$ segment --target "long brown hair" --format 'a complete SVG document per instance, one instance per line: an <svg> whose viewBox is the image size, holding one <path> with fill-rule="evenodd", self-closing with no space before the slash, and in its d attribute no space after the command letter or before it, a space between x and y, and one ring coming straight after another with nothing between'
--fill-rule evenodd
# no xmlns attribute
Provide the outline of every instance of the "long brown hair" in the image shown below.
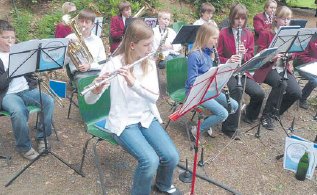
<svg viewBox="0 0 317 195"><path fill-rule="evenodd" d="M131 64L134 62L135 58L134 53L130 46L131 43L137 43L142 40L151 38L154 34L152 29L142 20L140 19L136 19L128 26L121 44L118 50L117 54L123 54L124 65L125 64ZM144 74L146 74L148 69L147 68L148 61L144 60L142 63L142 67ZM133 68L131 68L132 72Z"/></svg>
<svg viewBox="0 0 317 195"><path fill-rule="evenodd" d="M240 17L244 19L245 19L245 24L244 22L243 28L245 27L247 23L247 19L248 11L246 7L242 4L238 3L234 4L233 4L230 9L229 18L230 26L231 28L234 24L234 21L236 17Z"/></svg>

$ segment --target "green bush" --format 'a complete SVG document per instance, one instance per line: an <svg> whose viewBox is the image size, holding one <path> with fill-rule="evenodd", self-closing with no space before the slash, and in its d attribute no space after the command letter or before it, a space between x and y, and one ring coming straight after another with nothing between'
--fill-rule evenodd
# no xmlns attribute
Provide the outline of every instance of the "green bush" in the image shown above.
<svg viewBox="0 0 317 195"><path fill-rule="evenodd" d="M12 24L15 28L18 42L19 41L25 41L31 39L32 37L30 32L31 28L31 21L33 17L31 13L29 11L25 10L16 10L18 11L13 14L14 19Z"/></svg>

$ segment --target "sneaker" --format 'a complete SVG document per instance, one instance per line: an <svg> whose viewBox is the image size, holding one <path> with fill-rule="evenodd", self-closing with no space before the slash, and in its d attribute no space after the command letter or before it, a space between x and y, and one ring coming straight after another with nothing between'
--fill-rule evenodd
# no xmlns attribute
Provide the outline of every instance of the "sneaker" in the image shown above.
<svg viewBox="0 0 317 195"><path fill-rule="evenodd" d="M213 131L211 127L210 127L207 132L207 134L211 137L215 137L211 134L213 134Z"/></svg>
<svg viewBox="0 0 317 195"><path fill-rule="evenodd" d="M27 159L31 161L32 160L33 160L40 155L38 154L40 153L36 152L32 147L30 150L24 153L21 153L22 156Z"/></svg>
<svg viewBox="0 0 317 195"><path fill-rule="evenodd" d="M45 151L45 144L44 140L39 140L38 143L38 152L41 153ZM47 142L47 148L50 149L50 145L48 139Z"/></svg>
<svg viewBox="0 0 317 195"><path fill-rule="evenodd" d="M305 100L300 100L299 103L299 107L300 107L307 110L309 107L308 102Z"/></svg>
<svg viewBox="0 0 317 195"><path fill-rule="evenodd" d="M177 188L173 185L172 185L169 190L165 191L163 191L159 190L155 185L155 190L166 195L183 195L183 192L182 192Z"/></svg>
<svg viewBox="0 0 317 195"><path fill-rule="evenodd" d="M262 126L267 129L269 130L273 130L274 129L274 125L271 117L267 116L262 116L261 121Z"/></svg>

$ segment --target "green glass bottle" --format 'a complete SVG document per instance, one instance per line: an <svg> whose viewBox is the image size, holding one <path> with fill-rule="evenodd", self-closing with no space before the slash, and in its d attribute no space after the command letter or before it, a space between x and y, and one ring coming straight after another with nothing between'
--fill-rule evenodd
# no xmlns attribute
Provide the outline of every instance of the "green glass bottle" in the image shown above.
<svg viewBox="0 0 317 195"><path fill-rule="evenodd" d="M295 177L297 177L295 178L301 181L304 181L306 177L307 172L309 165L309 157L308 152L305 152L303 156L301 158L298 164L298 165Z"/></svg>

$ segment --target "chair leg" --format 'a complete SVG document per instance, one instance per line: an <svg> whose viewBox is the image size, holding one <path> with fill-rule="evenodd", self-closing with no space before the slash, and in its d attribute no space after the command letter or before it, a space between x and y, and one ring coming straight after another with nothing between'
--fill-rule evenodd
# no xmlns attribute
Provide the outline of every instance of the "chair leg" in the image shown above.
<svg viewBox="0 0 317 195"><path fill-rule="evenodd" d="M85 143L83 150L83 153L80 165L79 172L82 173L83 173L82 170L84 162L86 155L87 148L90 140L91 140L95 137L92 136L92 137L88 139Z"/></svg>
<svg viewBox="0 0 317 195"><path fill-rule="evenodd" d="M176 103L175 102L172 106L171 111L172 109L172 113L174 113L177 108L178 104ZM169 125L171 121L171 119L169 119L165 127L165 131Z"/></svg>
<svg viewBox="0 0 317 195"><path fill-rule="evenodd" d="M52 128L55 134L57 141L60 141L56 130L54 122L52 120Z"/></svg>
<svg viewBox="0 0 317 195"><path fill-rule="evenodd" d="M100 158L97 152L97 149L96 149L98 142L99 144L100 139L99 138L95 144L94 144L93 148L94 152L94 156L95 166L97 167L99 178L100 183L102 191L102 194L105 195L106 195L106 190L104 184L105 186L104 177L104 173L103 175L102 170L100 164Z"/></svg>
<svg viewBox="0 0 317 195"><path fill-rule="evenodd" d="M67 119L71 118L69 117L70 115L70 113L72 105L73 99L72 101L73 98L74 92L75 94L74 89L71 94L71 97L69 99L69 105Z"/></svg>

